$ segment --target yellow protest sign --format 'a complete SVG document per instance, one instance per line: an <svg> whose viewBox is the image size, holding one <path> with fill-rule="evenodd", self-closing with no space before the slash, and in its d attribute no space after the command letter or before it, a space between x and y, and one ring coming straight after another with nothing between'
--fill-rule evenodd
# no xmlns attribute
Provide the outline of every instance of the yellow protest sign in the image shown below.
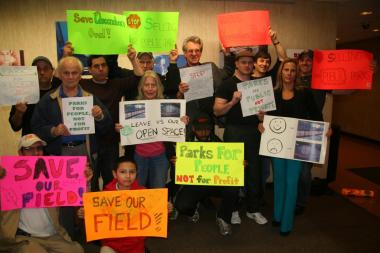
<svg viewBox="0 0 380 253"><path fill-rule="evenodd" d="M168 207L168 194L167 189L147 189L145 190L123 190L115 191L93 192L85 193L83 196L87 241L91 241L100 239L109 238L131 237L138 236L146 236L167 237Z"/></svg>
<svg viewBox="0 0 380 253"><path fill-rule="evenodd" d="M176 171L175 180L176 184L199 185L228 186L244 186L244 143L223 143L201 142L185 142L176 144L176 154L177 158L176 163Z"/></svg>

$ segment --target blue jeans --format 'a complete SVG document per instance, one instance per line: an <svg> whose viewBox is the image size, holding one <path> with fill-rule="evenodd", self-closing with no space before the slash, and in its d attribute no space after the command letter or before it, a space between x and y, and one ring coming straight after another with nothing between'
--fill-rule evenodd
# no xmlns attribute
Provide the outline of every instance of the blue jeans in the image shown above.
<svg viewBox="0 0 380 253"><path fill-rule="evenodd" d="M292 230L293 226L295 206L296 205L297 193L298 182L302 167L303 163L299 161L279 158L272 158L272 162L274 173L274 220L281 223L280 228L280 232L288 232Z"/></svg>
<svg viewBox="0 0 380 253"><path fill-rule="evenodd" d="M165 152L159 155L151 157L143 157L135 153L134 156L137 167L137 177L139 184L148 188L164 188L166 183L168 174L169 162L166 156Z"/></svg>

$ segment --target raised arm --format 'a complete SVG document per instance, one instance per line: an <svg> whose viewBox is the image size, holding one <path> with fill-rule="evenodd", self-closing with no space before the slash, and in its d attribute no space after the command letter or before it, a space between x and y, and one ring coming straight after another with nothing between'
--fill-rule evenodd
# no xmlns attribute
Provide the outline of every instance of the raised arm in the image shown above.
<svg viewBox="0 0 380 253"><path fill-rule="evenodd" d="M288 58L285 50L281 44L278 38L277 33L277 32L271 29L269 31L269 36L270 36L276 51L278 57L280 61L283 61Z"/></svg>
<svg viewBox="0 0 380 253"><path fill-rule="evenodd" d="M133 71L136 76L143 76L144 72L137 60L136 53L136 51L131 44L129 45L128 46L128 51L127 55L133 67Z"/></svg>

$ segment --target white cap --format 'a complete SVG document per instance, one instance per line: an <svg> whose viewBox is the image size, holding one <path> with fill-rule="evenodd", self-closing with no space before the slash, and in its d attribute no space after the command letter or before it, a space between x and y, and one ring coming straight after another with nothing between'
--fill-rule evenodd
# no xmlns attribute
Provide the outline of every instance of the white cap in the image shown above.
<svg viewBox="0 0 380 253"><path fill-rule="evenodd" d="M18 151L19 150L22 148L30 147L32 145L37 142L41 142L45 147L47 145L45 141L41 140L37 135L33 134L28 134L21 137L18 147Z"/></svg>

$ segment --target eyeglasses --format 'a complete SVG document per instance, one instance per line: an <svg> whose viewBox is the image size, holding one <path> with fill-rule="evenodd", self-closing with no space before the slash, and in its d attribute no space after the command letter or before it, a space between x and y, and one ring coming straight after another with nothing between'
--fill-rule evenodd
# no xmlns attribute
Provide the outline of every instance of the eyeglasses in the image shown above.
<svg viewBox="0 0 380 253"><path fill-rule="evenodd" d="M192 54L193 53L197 54L201 52L201 50L199 49L193 49L185 51Z"/></svg>
<svg viewBox="0 0 380 253"><path fill-rule="evenodd" d="M35 147L23 147L22 149L25 151L34 151L32 150L37 151L43 151L43 146L37 146Z"/></svg>

